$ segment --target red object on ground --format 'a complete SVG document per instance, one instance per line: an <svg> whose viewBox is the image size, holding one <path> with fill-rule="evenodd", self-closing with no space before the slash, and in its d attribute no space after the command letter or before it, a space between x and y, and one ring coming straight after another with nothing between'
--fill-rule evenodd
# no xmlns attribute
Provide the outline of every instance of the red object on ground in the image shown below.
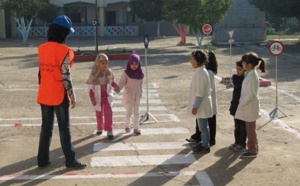
<svg viewBox="0 0 300 186"><path fill-rule="evenodd" d="M15 122L14 127L22 127L22 124L20 123L16 123Z"/></svg>

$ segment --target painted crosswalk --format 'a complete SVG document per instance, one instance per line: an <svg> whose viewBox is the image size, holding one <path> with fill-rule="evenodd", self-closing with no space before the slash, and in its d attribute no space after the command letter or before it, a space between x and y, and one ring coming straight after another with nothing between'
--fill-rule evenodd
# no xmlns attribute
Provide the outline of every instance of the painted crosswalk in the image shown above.
<svg viewBox="0 0 300 186"><path fill-rule="evenodd" d="M115 125L123 125L125 118L125 109L122 104L122 93L115 95L112 108L114 113L113 118L115 127L114 131L115 140L111 141L104 140L94 142L90 147L93 153L92 157L89 160L89 167L93 169L100 170L104 167L109 167L117 171L106 174L80 174L64 175L21 175L14 177L14 175L6 176L0 176L0 180L14 179L18 180L43 179L50 177L47 179L53 179L106 178L132 178L169 176L172 181L172 177L185 176L195 176L198 182L194 185L213 185L209 176L205 171L190 171L182 172L177 170L165 172L157 172L157 170L143 172L144 167L162 166L171 167L175 165L184 167L199 163L192 152L191 154L192 146L180 139L178 141L174 140L174 135L189 134L190 132L186 127L162 127L164 123L172 124L173 123L179 123L180 119L174 114L168 112L168 109L160 98L157 84L153 84L148 91L148 101L143 94L140 109L142 115L146 111L150 111L157 121L158 126L151 127L149 126L141 126L142 136L136 136L133 133L126 133L123 126L119 127ZM40 126L41 117L36 117L28 118L0 118L0 127L6 127L14 125L15 127L36 126ZM92 125L96 126L96 120L95 116L83 116L76 115L71 117L71 125ZM131 167L142 167L140 172L134 172L126 173L125 169L129 171ZM105 136L99 136L100 139L107 137ZM124 154L125 151L133 153ZM162 139L156 136L164 136ZM159 140L151 141L154 138ZM181 152L175 154L174 151ZM82 91L85 88L81 87ZM142 124L148 124L146 122ZM130 136L135 136L134 138Z"/></svg>
<svg viewBox="0 0 300 186"><path fill-rule="evenodd" d="M179 165L186 164L191 165L189 164L197 163L197 161L194 156L195 155L187 154L181 154L177 155L148 155L128 156L124 156L102 157L93 157L91 160L91 166L94 167L118 167L125 166L123 167L134 166L139 166L160 165Z"/></svg>
<svg viewBox="0 0 300 186"><path fill-rule="evenodd" d="M93 151L122 151L122 150L126 151L145 150L161 150L163 146L165 150L174 149L185 149L190 148L190 145L187 145L186 142L150 142L146 143L98 143L94 144L94 145Z"/></svg>

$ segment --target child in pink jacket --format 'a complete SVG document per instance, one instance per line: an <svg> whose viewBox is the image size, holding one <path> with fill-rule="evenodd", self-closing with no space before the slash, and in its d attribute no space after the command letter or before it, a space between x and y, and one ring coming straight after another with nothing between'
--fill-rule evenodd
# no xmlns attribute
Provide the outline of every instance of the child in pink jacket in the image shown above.
<svg viewBox="0 0 300 186"><path fill-rule="evenodd" d="M129 133L131 129L130 128L130 119L133 113L133 124L134 134L138 135L142 134L139 128L139 113L140 101L142 97L142 88L144 75L141 66L140 60L140 56L137 54L132 54L129 58L127 66L122 75L119 81L118 85L120 90L124 87L124 92L122 102L126 110L125 129L126 133Z"/></svg>

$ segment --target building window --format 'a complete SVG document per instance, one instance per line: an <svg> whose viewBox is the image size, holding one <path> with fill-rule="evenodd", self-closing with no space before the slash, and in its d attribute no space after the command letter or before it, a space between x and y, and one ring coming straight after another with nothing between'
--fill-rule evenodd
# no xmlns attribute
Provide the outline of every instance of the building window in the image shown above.
<svg viewBox="0 0 300 186"><path fill-rule="evenodd" d="M65 15L69 17L72 21L72 23L77 24L85 24L87 23L87 19L86 15L87 9L86 7L65 7L64 10Z"/></svg>

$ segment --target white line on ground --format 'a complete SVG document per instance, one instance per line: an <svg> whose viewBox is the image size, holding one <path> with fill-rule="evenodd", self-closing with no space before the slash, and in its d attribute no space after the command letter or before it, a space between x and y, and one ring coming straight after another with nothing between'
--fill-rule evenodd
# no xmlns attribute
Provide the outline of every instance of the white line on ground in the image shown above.
<svg viewBox="0 0 300 186"><path fill-rule="evenodd" d="M197 171L197 174L196 172L195 176L200 184L200 185L207 186L213 186L212 180L210 178L208 174L204 171Z"/></svg>
<svg viewBox="0 0 300 186"><path fill-rule="evenodd" d="M128 143L124 142L126 143L95 143L93 149L93 151L122 151L127 150L125 151L144 150L156 150L177 149L187 149L191 148L189 144L186 142L159 142L139 143Z"/></svg>
<svg viewBox="0 0 300 186"><path fill-rule="evenodd" d="M275 119L271 121L275 124L275 125L280 127L288 132L298 139L300 139L300 133L294 129L291 128L281 120L279 119ZM260 109L260 112L266 117L270 119L269 114L266 110L262 109Z"/></svg>
<svg viewBox="0 0 300 186"><path fill-rule="evenodd" d="M173 165L186 164L190 164L197 163L197 161L194 156L195 155L189 154L180 154L174 155L148 155L126 156L121 156L99 157L92 157L91 162L91 167L111 167L132 166L142 166L161 165Z"/></svg>
<svg viewBox="0 0 300 186"><path fill-rule="evenodd" d="M200 185L204 185L213 186L213 184L210 178L206 172L204 171L174 171L170 171L168 172L149 172L145 173L125 172L116 172L104 174L84 173L75 173L75 172L57 175L41 174L43 175L19 175L15 174L11 175L0 175L0 180L2 181L13 180L49 180L53 179L57 180L66 179L89 179L110 178L114 178L118 179L123 178L131 178L152 177L164 177L169 176L167 177L188 176L195 176Z"/></svg>
<svg viewBox="0 0 300 186"><path fill-rule="evenodd" d="M149 111L165 111L168 109L164 106L149 106ZM124 112L126 111L124 107L114 107L112 108L113 112ZM140 111L147 111L147 107L145 106L140 106Z"/></svg>
<svg viewBox="0 0 300 186"><path fill-rule="evenodd" d="M0 121L17 121L24 120L22 121L29 120L41 120L41 117L36 117L38 118L0 118ZM168 117L177 122L179 122L180 121L176 115L174 114L155 114L152 116L159 117ZM97 117L93 116L73 116L72 115L71 120L84 119L94 119ZM118 115L114 114L113 117L114 118L125 118L125 115Z"/></svg>
<svg viewBox="0 0 300 186"><path fill-rule="evenodd" d="M148 103L151 104L160 104L163 102L159 99L148 99ZM114 99L116 100L113 100L113 104L121 104L122 102L122 100L118 99L119 100ZM146 104L147 102L147 100L146 99L142 99L141 102L141 104Z"/></svg>

